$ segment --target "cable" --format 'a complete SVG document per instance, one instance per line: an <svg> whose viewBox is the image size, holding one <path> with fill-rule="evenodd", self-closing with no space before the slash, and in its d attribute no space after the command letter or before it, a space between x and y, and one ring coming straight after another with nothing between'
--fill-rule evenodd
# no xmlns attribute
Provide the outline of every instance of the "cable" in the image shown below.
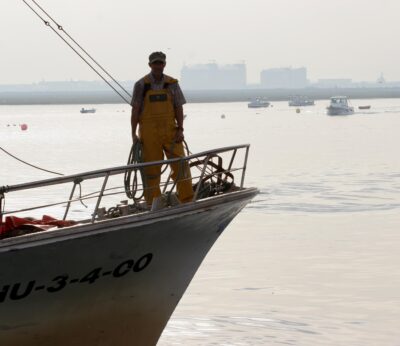
<svg viewBox="0 0 400 346"><path fill-rule="evenodd" d="M99 77L123 99L126 103L130 105L130 101L127 100L100 72L86 59L79 53L77 49L76 49L60 34L53 28L49 21L47 21L33 8L25 1L27 0L22 0L43 22L47 27L48 27L58 36L87 64ZM95 60L91 58L96 64L97 64ZM88 55L84 50L83 51ZM130 96L129 92L128 95ZM78 47L80 47L79 44Z"/></svg>
<svg viewBox="0 0 400 346"><path fill-rule="evenodd" d="M34 0L31 0L48 18L56 24L58 29L63 32L66 36L80 48L92 61L117 84L131 99L132 95L115 79L109 74L107 70L104 69L102 65L97 62L77 41L70 35L65 30L62 25L61 25L47 12Z"/></svg>
<svg viewBox="0 0 400 346"><path fill-rule="evenodd" d="M5 148L0 147L0 151L1 150L8 155L17 160L27 165L37 169L40 170L50 173L58 175L63 176L64 174L56 172L39 167L29 163L13 155L4 149Z"/></svg>

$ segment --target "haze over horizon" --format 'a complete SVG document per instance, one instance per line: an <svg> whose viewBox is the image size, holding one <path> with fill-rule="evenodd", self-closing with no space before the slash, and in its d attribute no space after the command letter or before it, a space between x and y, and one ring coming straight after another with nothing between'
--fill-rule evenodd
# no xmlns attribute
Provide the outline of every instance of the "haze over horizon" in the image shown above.
<svg viewBox="0 0 400 346"><path fill-rule="evenodd" d="M307 67L310 80L322 78L351 78L355 80L376 80L382 71L387 80L400 80L400 67L397 62L400 57L400 48L397 44L400 31L400 23L397 17L400 12L400 2L395 0L371 0L367 3L362 0L339 0L329 3L313 0L295 1L287 0L253 0L232 2L227 0L205 0L201 2L173 0L145 2L122 0L111 2L103 0L38 0L39 4L55 19L86 49L119 80L136 80L148 72L147 57L154 49L166 52L168 63L165 73L179 77L183 64L216 62L222 64L245 62L247 66L248 83L258 83L260 70L278 67ZM3 0L4 6L0 23L0 43L2 47L0 84L34 83L43 80L98 80L98 76L84 63L21 1Z"/></svg>

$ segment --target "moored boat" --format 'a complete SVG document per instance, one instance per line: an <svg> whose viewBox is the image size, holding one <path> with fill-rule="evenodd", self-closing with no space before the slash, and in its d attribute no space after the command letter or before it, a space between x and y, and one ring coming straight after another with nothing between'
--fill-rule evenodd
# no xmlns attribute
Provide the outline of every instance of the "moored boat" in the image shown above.
<svg viewBox="0 0 400 346"><path fill-rule="evenodd" d="M350 106L349 106L347 97L345 96L334 96L336 97L331 97L330 101L330 105L327 108L327 114L332 116L339 115L349 115L354 114L354 108Z"/></svg>
<svg viewBox="0 0 400 346"><path fill-rule="evenodd" d="M315 104L314 100L308 99L310 98L303 96L297 95L290 98L288 105L291 107L296 107L311 106L315 105Z"/></svg>
<svg viewBox="0 0 400 346"><path fill-rule="evenodd" d="M89 113L95 113L96 111L96 109L94 108L84 109L86 108L81 108L80 113L84 114Z"/></svg>
<svg viewBox="0 0 400 346"><path fill-rule="evenodd" d="M160 165L183 160L179 159L117 167L0 188L1 200L7 199L7 209L1 209L0 217L24 217L27 221L6 238L0 240L0 344L12 346L89 345L155 345L176 306L210 248L231 221L257 193L257 188L244 188L244 174L246 169L249 146L243 145L208 151L189 156L185 159L198 174L192 174L195 194L193 201L185 204L166 202L163 208L149 210L140 198L134 198L131 203L114 204L126 190L116 184L115 178L128 172L135 174L153 164ZM47 202L46 207L63 206L58 222L65 222L64 228L53 227L47 228L26 217L38 210L42 213L40 205L22 206L18 196L35 192L33 200L38 199L39 192L52 187L61 192L61 187L68 187L67 198L58 204ZM81 219L76 218L79 213L72 211L73 221L68 221L71 203L77 209L80 202L92 200L92 213L83 213ZM162 185L166 196L173 196L175 186L166 175ZM84 183L95 190L74 198L75 189ZM223 168L222 161L229 162L228 167ZM100 189L93 183L100 179ZM8 210L17 205L19 210ZM12 198L15 193L17 201Z"/></svg>
<svg viewBox="0 0 400 346"><path fill-rule="evenodd" d="M267 101L259 98L257 98L248 103L248 108L265 108L269 106L270 104L271 103Z"/></svg>

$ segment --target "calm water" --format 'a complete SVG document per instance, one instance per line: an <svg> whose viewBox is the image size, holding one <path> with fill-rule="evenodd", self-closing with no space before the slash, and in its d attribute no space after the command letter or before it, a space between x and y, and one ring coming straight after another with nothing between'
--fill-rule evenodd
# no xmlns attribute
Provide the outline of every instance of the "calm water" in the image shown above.
<svg viewBox="0 0 400 346"><path fill-rule="evenodd" d="M234 221L212 249L181 301L159 342L159 346L180 345L327 345L400 346L400 340L400 125L400 99L352 100L354 106L371 104L371 110L345 117L328 117L323 113L328 101L319 101L315 107L303 108L299 115L284 102L275 102L269 109L249 110L245 103L190 104L185 107L186 118L185 133L192 152L241 143L252 143L246 185L259 187L261 194ZM130 145L129 107L121 105L98 105L96 114L80 115L80 106L0 106L0 145L20 157L46 168L68 174L126 163ZM24 182L51 176L22 165L0 152L0 185ZM28 130L23 132L17 126L23 123L28 124Z"/></svg>

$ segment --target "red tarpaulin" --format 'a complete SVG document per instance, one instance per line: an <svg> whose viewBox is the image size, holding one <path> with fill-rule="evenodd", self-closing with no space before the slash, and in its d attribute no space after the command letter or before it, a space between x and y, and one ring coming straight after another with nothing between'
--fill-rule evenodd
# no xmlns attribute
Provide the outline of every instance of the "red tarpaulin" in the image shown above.
<svg viewBox="0 0 400 346"><path fill-rule="evenodd" d="M75 221L65 220L59 220L47 215L43 215L41 220L30 218L22 218L14 216L10 216L6 217L5 222L0 224L0 238L2 238L34 232L43 231L56 227L58 228L70 226L77 224Z"/></svg>

